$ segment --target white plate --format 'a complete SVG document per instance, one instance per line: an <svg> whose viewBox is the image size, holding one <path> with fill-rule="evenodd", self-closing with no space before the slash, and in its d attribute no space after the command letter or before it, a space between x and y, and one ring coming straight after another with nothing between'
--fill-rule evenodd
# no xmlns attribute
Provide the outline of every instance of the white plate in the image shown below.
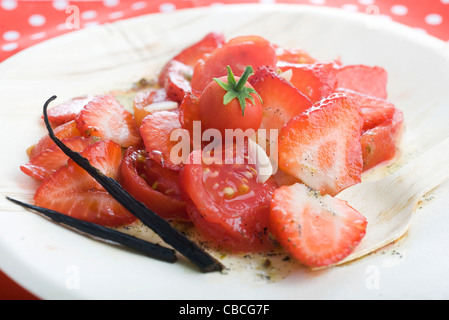
<svg viewBox="0 0 449 320"><path fill-rule="evenodd" d="M168 264L86 238L56 225L30 212L21 209L5 200L6 195L30 201L36 184L19 171L19 166L27 161L25 150L46 132L40 121L43 102L55 93L61 101L86 93L98 93L127 87L142 77L153 77L164 62L182 48L214 30L222 31L229 37L246 34L259 34L280 45L305 48L313 56L323 59L341 58L345 64L358 63L383 66L389 73L389 99L404 111L406 124L403 151L408 159L425 150L449 135L449 98L447 91L449 68L449 49L447 44L401 25L360 14L347 13L339 10L304 6L259 6L245 5L207 8L146 16L71 33L45 42L22 52L0 64L1 130L2 158L0 188L0 267L23 286L44 299L349 299L449 298L449 258L448 251L449 235L446 230L449 223L447 212L449 185L444 185L433 191L432 196L418 213L406 237L377 253L340 267L314 272L286 262L289 269L277 272L259 266L264 261L255 257L233 265L227 274L202 274L185 262Z"/></svg>

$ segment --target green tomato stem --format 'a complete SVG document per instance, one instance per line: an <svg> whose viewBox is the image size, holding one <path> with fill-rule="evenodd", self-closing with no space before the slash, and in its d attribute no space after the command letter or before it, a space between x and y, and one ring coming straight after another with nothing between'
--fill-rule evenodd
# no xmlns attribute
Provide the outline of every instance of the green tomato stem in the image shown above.
<svg viewBox="0 0 449 320"><path fill-rule="evenodd" d="M246 99L249 99L253 104L255 103L254 98L251 94L256 94L262 103L262 100L258 93L252 88L245 86L249 78L253 73L253 69L252 66L247 66L244 72L237 82L230 66L227 66L228 77L227 75L228 84L225 82L217 78L212 79L217 82L226 92L223 98L223 106L228 104L234 99L238 99L239 103L242 110L242 116L244 116L244 112L246 107Z"/></svg>

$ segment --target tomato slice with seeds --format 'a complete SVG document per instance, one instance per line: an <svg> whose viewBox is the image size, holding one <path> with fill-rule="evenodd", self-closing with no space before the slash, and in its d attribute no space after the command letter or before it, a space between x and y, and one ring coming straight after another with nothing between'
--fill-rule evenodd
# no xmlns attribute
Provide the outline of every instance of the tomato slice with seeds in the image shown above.
<svg viewBox="0 0 449 320"><path fill-rule="evenodd" d="M270 179L264 183L258 182L256 168L248 163L238 164L237 157L233 159L233 164L213 163L211 157L199 150L195 150L191 153L182 173L180 181L181 187L188 197L187 211L193 223L204 237L220 247L233 252L255 252L268 250L273 247L269 237L269 209L271 197L278 186L274 179Z"/></svg>
<svg viewBox="0 0 449 320"><path fill-rule="evenodd" d="M142 147L131 147L126 150L120 169L120 182L123 188L138 200L145 204L149 208L162 217L171 220L175 219L188 220L185 208L185 202L182 198L178 180L179 173L164 167L156 161L148 157L148 152Z"/></svg>

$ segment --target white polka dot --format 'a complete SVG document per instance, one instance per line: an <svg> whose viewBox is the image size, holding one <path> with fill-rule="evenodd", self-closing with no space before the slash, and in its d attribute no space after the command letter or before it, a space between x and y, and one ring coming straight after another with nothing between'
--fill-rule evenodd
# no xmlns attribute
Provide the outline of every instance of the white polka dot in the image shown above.
<svg viewBox="0 0 449 320"><path fill-rule="evenodd" d="M91 20L96 18L97 16L97 12L93 10L89 10L81 13L81 18L85 20Z"/></svg>
<svg viewBox="0 0 449 320"><path fill-rule="evenodd" d="M9 43L5 44L1 47L3 51L12 51L18 48L18 44L14 42Z"/></svg>
<svg viewBox="0 0 449 320"><path fill-rule="evenodd" d="M20 33L18 31L10 30L12 31L8 31L3 34L3 39L6 41L12 41L16 40L20 37Z"/></svg>
<svg viewBox="0 0 449 320"><path fill-rule="evenodd" d="M408 12L408 8L406 6L402 5L395 5L391 7L391 12L396 15L401 16L403 16L407 14Z"/></svg>
<svg viewBox="0 0 449 320"><path fill-rule="evenodd" d="M28 21L31 26L38 27L44 25L46 21L45 17L39 14L34 14L29 17Z"/></svg>
<svg viewBox="0 0 449 320"><path fill-rule="evenodd" d="M68 5L68 1L64 0L54 0L52 4L54 9L58 10L59 11L65 10L69 4Z"/></svg>
<svg viewBox="0 0 449 320"><path fill-rule="evenodd" d="M64 30L68 29L67 24L65 23L61 23L63 24L58 24L56 27L57 30Z"/></svg>
<svg viewBox="0 0 449 320"><path fill-rule="evenodd" d="M358 10L358 6L354 4L343 4L341 8L347 11L353 12L357 12Z"/></svg>
<svg viewBox="0 0 449 320"><path fill-rule="evenodd" d="M46 32L41 32L33 34L30 37L31 40L35 40L42 39L46 37Z"/></svg>
<svg viewBox="0 0 449 320"><path fill-rule="evenodd" d="M116 11L118 12L113 12L108 15L109 19L113 20L115 19L119 19L123 17L124 15L124 13L120 11Z"/></svg>
<svg viewBox="0 0 449 320"><path fill-rule="evenodd" d="M379 14L378 17L384 21L393 21L393 18L391 16L383 14Z"/></svg>
<svg viewBox="0 0 449 320"><path fill-rule="evenodd" d="M104 6L109 7L113 7L118 5L120 1L118 0L104 0L103 2Z"/></svg>
<svg viewBox="0 0 449 320"><path fill-rule="evenodd" d="M443 19L441 15L437 14L430 14L425 17L425 19L426 23L430 25L438 25L442 23Z"/></svg>
<svg viewBox="0 0 449 320"><path fill-rule="evenodd" d="M85 28L94 27L99 26L99 22L97 21L93 21L89 22L86 22L84 25Z"/></svg>
<svg viewBox="0 0 449 320"><path fill-rule="evenodd" d="M365 8L365 13L372 16L379 16L380 14L380 8L376 5L370 4L372 5L367 5L366 10Z"/></svg>
<svg viewBox="0 0 449 320"><path fill-rule="evenodd" d="M376 2L373 0L358 0L358 2L359 4L369 6L367 5L372 5Z"/></svg>
<svg viewBox="0 0 449 320"><path fill-rule="evenodd" d="M5 10L14 10L17 6L17 1L15 0L2 0L1 3L1 7Z"/></svg>
<svg viewBox="0 0 449 320"><path fill-rule="evenodd" d="M414 28L414 30L420 33L425 34L428 32L424 29L422 28Z"/></svg>
<svg viewBox="0 0 449 320"><path fill-rule="evenodd" d="M444 4L449 4L449 0L442 0L440 1Z"/></svg>
<svg viewBox="0 0 449 320"><path fill-rule="evenodd" d="M319 5L324 5L326 2L326 0L310 0L308 1L312 4Z"/></svg>
<svg viewBox="0 0 449 320"><path fill-rule="evenodd" d="M172 3L163 3L159 6L159 10L162 12L171 12L176 10L176 6Z"/></svg>
<svg viewBox="0 0 449 320"><path fill-rule="evenodd" d="M132 4L131 7L132 10L140 10L146 8L147 5L146 2L142 1L141 2L137 2Z"/></svg>

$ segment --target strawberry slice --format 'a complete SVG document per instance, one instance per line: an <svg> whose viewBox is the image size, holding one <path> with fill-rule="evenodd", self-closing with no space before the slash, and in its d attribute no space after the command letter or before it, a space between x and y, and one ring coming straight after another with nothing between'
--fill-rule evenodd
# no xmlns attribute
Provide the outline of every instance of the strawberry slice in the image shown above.
<svg viewBox="0 0 449 320"><path fill-rule="evenodd" d="M186 93L192 91L190 82L193 72L193 68L178 61L172 60L166 68L166 75L164 79L164 83L162 85L166 91L168 98L172 100L177 102L181 102L184 97Z"/></svg>
<svg viewBox="0 0 449 320"><path fill-rule="evenodd" d="M178 171L183 167L182 159L171 159L171 152L173 147L178 144L178 140L174 139L172 142L171 135L172 131L177 130L183 130L179 121L179 113L171 111L161 111L149 115L143 119L142 124L140 128L140 132L147 151L149 158L159 162L163 167Z"/></svg>
<svg viewBox="0 0 449 320"><path fill-rule="evenodd" d="M94 99L94 95L86 95L84 96L76 97L56 106L49 109L47 113L50 124L54 128L70 121L75 120L77 115L90 101Z"/></svg>
<svg viewBox="0 0 449 320"><path fill-rule="evenodd" d="M212 32L207 34L204 38L183 50L175 56L164 66L159 76L159 83L163 88L165 84L165 79L167 75L167 70L173 60L175 60L187 66L193 67L204 55L209 53L221 46L225 43L225 38L223 34L218 32Z"/></svg>
<svg viewBox="0 0 449 320"><path fill-rule="evenodd" d="M338 262L347 257L366 235L367 219L347 204L347 202L327 195L322 196L316 191L302 184L298 183L290 186L283 186L275 191L271 202L270 219L271 232L289 254L306 266L314 268L329 266Z"/></svg>
<svg viewBox="0 0 449 320"><path fill-rule="evenodd" d="M261 97L263 102L262 104L263 116L262 123L260 127L262 129L276 129L280 130L290 119L302 113L311 107L312 105L311 101L287 81L279 76L273 69L264 66L257 69L255 73L249 80L250 83Z"/></svg>
<svg viewBox="0 0 449 320"><path fill-rule="evenodd" d="M211 52L225 43L225 37L223 33L217 32L210 32L202 39L198 42L186 48L173 58L173 60L176 60L190 66L194 66L200 58L201 59L206 54Z"/></svg>
<svg viewBox="0 0 449 320"><path fill-rule="evenodd" d="M195 121L201 121L200 116L199 97L193 93L188 93L184 98L179 108L179 120L182 127L183 128L189 131L191 139L193 139L193 126Z"/></svg>
<svg viewBox="0 0 449 320"><path fill-rule="evenodd" d="M376 66L374 67L363 65L348 65L340 67L337 73L337 83L335 87L349 89L355 91L374 97L382 99L387 99L387 87L388 75L385 69Z"/></svg>
<svg viewBox="0 0 449 320"><path fill-rule="evenodd" d="M70 159L67 165L62 167L42 182L40 187L36 191L34 198L36 205L57 211L76 218L106 226L114 227L128 224L133 222L137 219L133 216L109 194L83 169L77 165ZM100 141L88 146L81 154L90 161L93 166L111 178L117 179L122 157L122 149L120 145L109 140L107 141Z"/></svg>
<svg viewBox="0 0 449 320"><path fill-rule="evenodd" d="M295 48L285 48L275 45L276 53L278 61L297 64L311 64L317 62L317 60L309 55L309 53L303 49Z"/></svg>
<svg viewBox="0 0 449 320"><path fill-rule="evenodd" d="M364 122L361 139L363 158L363 170L365 171L375 167L380 164L392 160L396 156L401 137L403 126L403 113L390 102L385 100L373 97L353 91L345 89L338 89L339 92L342 92L354 99L360 106Z"/></svg>
<svg viewBox="0 0 449 320"><path fill-rule="evenodd" d="M240 77L244 72L247 66L252 66L255 71L261 66L267 66L275 68L277 60L275 48L268 40L258 36L240 36L230 40L223 45L204 57L195 65L191 83L192 90L196 92L201 93L206 86L215 78L219 78L227 75L227 66L230 66L236 77Z"/></svg>
<svg viewBox="0 0 449 320"><path fill-rule="evenodd" d="M69 139L75 137L82 135L81 134L77 127L75 120L72 120L68 122L61 125L57 127L53 130L56 137L60 140ZM47 135L41 138L35 145L31 146L28 150L28 154L30 159L34 157L44 150L51 147L55 145L52 139Z"/></svg>
<svg viewBox="0 0 449 320"><path fill-rule="evenodd" d="M169 109L178 108L177 103L168 99L167 94L165 89L149 89L137 93L133 100L134 119L137 127L140 127L142 120L148 115L155 112L156 110L165 109L163 108Z"/></svg>
<svg viewBox="0 0 449 320"><path fill-rule="evenodd" d="M165 89L169 98L174 101L181 102L185 94L191 91L190 79L192 77L194 65L207 54L224 44L225 38L222 33L215 32L211 32L198 42L184 49L166 64L161 71L158 78L159 85Z"/></svg>
<svg viewBox="0 0 449 320"><path fill-rule="evenodd" d="M362 153L360 140L363 121L358 104L342 93L336 93L316 104L306 112L292 119L281 129L279 137L279 168L285 172L299 179L304 183L323 194L335 195L344 189L354 184L361 182L362 166Z"/></svg>
<svg viewBox="0 0 449 320"><path fill-rule="evenodd" d="M66 164L69 158L58 146L55 144L47 148L30 159L28 163L20 167L21 171L40 182L49 176L62 166ZM80 136L62 140L69 148L76 152L82 152L91 142L91 140Z"/></svg>
<svg viewBox="0 0 449 320"><path fill-rule="evenodd" d="M131 113L124 108L113 96L105 95L96 98L87 104L83 110L77 115L76 120L77 127L83 136L88 137L93 137L102 140L112 140L124 147L128 147L132 145L137 145L142 141Z"/></svg>
<svg viewBox="0 0 449 320"><path fill-rule="evenodd" d="M296 64L280 62L278 64L278 68L283 72L289 71L291 74L290 83L310 99L314 103L315 103L327 97L334 92L337 80L337 65L333 62L317 62L310 64Z"/></svg>

